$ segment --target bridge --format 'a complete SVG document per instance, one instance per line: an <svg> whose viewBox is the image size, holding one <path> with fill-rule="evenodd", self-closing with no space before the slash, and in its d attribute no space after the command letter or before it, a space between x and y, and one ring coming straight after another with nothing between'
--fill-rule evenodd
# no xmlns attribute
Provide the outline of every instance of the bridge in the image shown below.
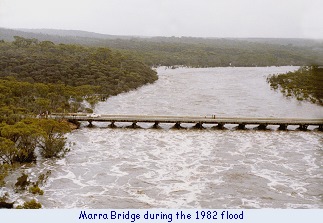
<svg viewBox="0 0 323 223"><path fill-rule="evenodd" d="M160 123L173 123L175 128L181 128L181 123L186 123L195 124L194 127L199 128L203 128L203 124L208 124L215 125L216 128L220 129L224 129L224 125L231 124L237 125L237 129L245 129L247 125L257 125L259 130L266 129L268 125L277 125L279 130L287 130L287 127L291 125L296 126L301 130L307 130L308 126L316 126L319 130L323 131L323 118L315 119L291 118L258 118L236 117L218 117L213 115L207 116L180 116L136 115L116 115L112 114L106 115L91 114L81 113L70 113L66 114L60 113L56 113L49 116L49 118L58 119L65 119L71 121L71 122L76 121L80 122L85 121L89 122L90 127L93 122L110 122L110 127L116 127L115 123L122 122L132 123L131 127L138 127L136 123L153 123L153 127L158 128Z"/></svg>

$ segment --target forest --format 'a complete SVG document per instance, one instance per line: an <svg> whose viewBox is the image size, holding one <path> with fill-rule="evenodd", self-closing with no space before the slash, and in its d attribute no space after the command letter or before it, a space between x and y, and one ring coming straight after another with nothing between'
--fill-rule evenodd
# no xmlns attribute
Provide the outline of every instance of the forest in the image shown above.
<svg viewBox="0 0 323 223"><path fill-rule="evenodd" d="M281 74L273 75L267 78L267 80L272 88L276 90L280 90L286 97L294 97L300 101L306 100L323 106L323 67L317 66L305 66L294 72L289 72L285 74Z"/></svg>
<svg viewBox="0 0 323 223"><path fill-rule="evenodd" d="M157 66L161 65L165 66L182 65L190 67L225 67L229 66L240 67L270 66L303 65L310 65L317 62L323 58L323 53L322 55L317 52L304 47L296 47L288 45L278 45L245 41L241 41L236 39L210 39L183 37L179 38L173 37L154 37L156 38L145 39L117 40L110 44L112 48L120 49L135 53L138 57L151 66Z"/></svg>
<svg viewBox="0 0 323 223"><path fill-rule="evenodd" d="M299 66L317 64L323 61L323 40L297 39L285 39L247 38L243 39L225 38L207 38L185 37L149 37L117 36L100 34L81 31L57 30L12 30L0 28L0 40L9 41L14 41L13 36L18 35L27 38L36 38L42 41L49 40L56 44L77 44L85 46L100 47L106 47L117 50L124 53L130 53L149 66L167 66L182 65L190 67L208 67L247 66L275 66L294 65Z"/></svg>
<svg viewBox="0 0 323 223"><path fill-rule="evenodd" d="M87 47L77 45L61 44L55 44L50 41L42 41L15 36L13 42L0 41L0 186L5 185L5 178L8 172L22 164L36 161L37 155L46 158L52 158L64 156L67 150L65 134L71 130L69 123L63 120L56 120L46 119L47 115L53 112L92 112L96 103L118 93L125 92L153 82L157 80L157 74L149 67L129 54L122 53L107 48ZM21 177L17 179L17 190L28 190L32 193L43 193L37 182L29 183L27 175L23 173ZM24 204L21 208L38 208L42 206L34 200ZM12 207L10 203L6 202L7 197L0 197L0 207Z"/></svg>
<svg viewBox="0 0 323 223"><path fill-rule="evenodd" d="M122 53L107 48L87 47L76 45L59 44L57 45L50 41L39 41L36 39L27 39L16 35L13 42L9 43L0 42L0 77L6 77L10 76L22 81L26 81L32 83L45 83L62 84L68 86L80 86L85 85L98 86L96 93L108 97L126 91L137 88L145 84L152 83L157 80L157 74L146 65L129 54Z"/></svg>

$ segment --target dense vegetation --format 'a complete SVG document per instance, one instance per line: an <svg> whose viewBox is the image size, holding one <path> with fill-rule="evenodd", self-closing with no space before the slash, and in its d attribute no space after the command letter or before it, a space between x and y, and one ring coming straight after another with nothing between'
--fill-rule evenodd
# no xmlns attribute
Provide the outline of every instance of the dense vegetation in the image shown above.
<svg viewBox="0 0 323 223"><path fill-rule="evenodd" d="M242 67L247 66L272 66L295 65L309 65L319 60L319 58L323 59L323 55L320 57L318 53L305 48L289 46L281 46L264 43L258 43L228 39L214 39L192 38L185 37L179 38L172 37L168 38L162 37L157 38L145 39L121 40L114 41L111 47L136 53L141 59L151 66L158 65L172 66L173 65L183 65L193 67L215 67L238 66Z"/></svg>
<svg viewBox="0 0 323 223"><path fill-rule="evenodd" d="M40 150L40 153L45 157L53 157L58 156L65 150L65 138L63 134L69 131L69 127L66 123L45 119L35 119L36 114L43 113L47 111L73 111L82 108L81 100L90 98L88 95L93 94L95 89L90 86L83 86L77 87L65 86L61 84L50 84L21 82L11 77L3 79L0 79L0 173L0 185L3 185L3 180L6 175L7 170L15 163L33 162L35 159L35 150L37 146Z"/></svg>
<svg viewBox="0 0 323 223"><path fill-rule="evenodd" d="M32 114L39 114L46 113L46 111L63 112L76 112L79 110L86 110L82 101L86 99L89 103L93 103L97 101L97 97L94 95L97 89L97 87L87 85L75 87L61 84L51 84L23 82L19 81L12 77L8 77L0 80L0 122L5 122L9 124L13 124L21 119L23 115Z"/></svg>
<svg viewBox="0 0 323 223"><path fill-rule="evenodd" d="M70 131L69 123L47 119L47 115L53 112L92 112L93 107L100 99L104 99L110 96L139 87L145 84L154 82L157 78L156 72L152 70L146 65L129 55L105 48L81 47L83 46L61 44L57 45L49 41L41 41L15 36L12 43L0 41L0 186L5 184L4 179L8 171L21 164L36 161L36 153L45 158L61 157L67 151L65 133ZM28 183L28 175L24 175L17 180L17 185L25 190ZM40 204L33 199L18 208L41 208ZM29 188L29 193L42 195L44 192L39 188L38 183ZM2 197L1 205L12 208L12 203L6 203Z"/></svg>
<svg viewBox="0 0 323 223"><path fill-rule="evenodd" d="M7 170L11 169L12 165L17 163L32 162L35 160L35 149L39 147L41 156L48 157L53 157L61 155L65 150L65 138L63 134L69 131L69 127L66 123L45 119L35 119L36 114L47 114L47 111L56 111L60 112L69 111L74 112L80 110L90 110L90 108L85 108L83 104L83 100L87 100L91 103L95 103L98 98L94 95L97 87L87 86L72 87L61 84L37 83L21 82L12 77L7 77L0 80L0 174L0 185L4 184L3 180L6 175Z"/></svg>
<svg viewBox="0 0 323 223"><path fill-rule="evenodd" d="M299 101L306 100L322 105L323 105L323 68L316 66L305 66L307 67L302 67L298 70L294 72L289 72L285 74L279 74L270 76L267 80L270 84L273 89L279 89L285 96L290 97L296 97Z"/></svg>
<svg viewBox="0 0 323 223"><path fill-rule="evenodd" d="M309 65L319 63L323 60L323 41L318 40L296 39L258 39L254 38L244 39L203 38L183 37L160 37L144 38L125 36L114 36L78 31L50 30L26 30L26 32L15 30L10 30L0 29L0 37L6 41L13 41L13 36L18 35L30 38L37 38L42 41L49 40L57 44L61 43L68 44L80 44L86 46L107 47L120 50L126 53L131 53L150 66L163 65L168 66L179 65L183 65L195 67L220 66L268 66L291 65Z"/></svg>
<svg viewBox="0 0 323 223"><path fill-rule="evenodd" d="M40 42L35 39L27 39L16 36L12 43L0 43L0 77L12 76L20 80L32 83L36 82L47 83L63 84L67 86L80 86L85 85L98 86L96 93L106 97L137 88L145 84L154 82L157 78L156 72L152 70L146 65L130 56L125 54L105 48L90 48L81 46L60 44L56 46L53 42L47 41Z"/></svg>

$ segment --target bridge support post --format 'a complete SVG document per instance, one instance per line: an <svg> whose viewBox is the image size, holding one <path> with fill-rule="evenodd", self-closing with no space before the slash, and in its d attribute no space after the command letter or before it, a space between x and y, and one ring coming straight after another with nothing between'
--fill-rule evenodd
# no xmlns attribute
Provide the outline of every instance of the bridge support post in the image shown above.
<svg viewBox="0 0 323 223"><path fill-rule="evenodd" d="M218 125L216 127L219 129L224 129L224 123L218 123Z"/></svg>
<svg viewBox="0 0 323 223"><path fill-rule="evenodd" d="M152 127L153 128L157 128L155 129L160 128L159 124L160 123L156 121Z"/></svg>
<svg viewBox="0 0 323 223"><path fill-rule="evenodd" d="M112 121L110 125L107 126L111 128L116 128L118 126L116 126L114 121Z"/></svg>
<svg viewBox="0 0 323 223"><path fill-rule="evenodd" d="M319 131L323 131L323 125L319 125L319 129L318 127Z"/></svg>
<svg viewBox="0 0 323 223"><path fill-rule="evenodd" d="M203 123L199 122L197 123L195 123L197 124L193 127L199 129L203 129Z"/></svg>
<svg viewBox="0 0 323 223"><path fill-rule="evenodd" d="M260 124L257 128L260 130L266 130L267 124Z"/></svg>
<svg viewBox="0 0 323 223"><path fill-rule="evenodd" d="M89 123L88 127L93 127L92 121L88 121Z"/></svg>
<svg viewBox="0 0 323 223"><path fill-rule="evenodd" d="M242 130L246 129L245 128L245 124L239 124L237 127L237 129Z"/></svg>
<svg viewBox="0 0 323 223"><path fill-rule="evenodd" d="M176 129L181 129L182 127L181 126L181 122L176 122L174 126L172 127Z"/></svg>
<svg viewBox="0 0 323 223"><path fill-rule="evenodd" d="M131 126L128 127L133 128L139 128L139 125L138 127L137 122L133 122Z"/></svg>
<svg viewBox="0 0 323 223"><path fill-rule="evenodd" d="M277 129L282 130L287 130L288 125L286 124L280 124L279 128Z"/></svg>
<svg viewBox="0 0 323 223"><path fill-rule="evenodd" d="M226 124L222 123L217 123L217 125L212 127L212 129L217 129L221 130L225 129L224 125Z"/></svg>
<svg viewBox="0 0 323 223"><path fill-rule="evenodd" d="M306 131L308 127L308 125L300 125L299 128L299 130Z"/></svg>

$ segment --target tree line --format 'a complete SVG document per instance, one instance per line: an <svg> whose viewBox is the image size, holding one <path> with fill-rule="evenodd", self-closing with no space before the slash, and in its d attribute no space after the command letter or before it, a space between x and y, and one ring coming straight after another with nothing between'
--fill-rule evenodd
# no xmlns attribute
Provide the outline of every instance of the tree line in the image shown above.
<svg viewBox="0 0 323 223"><path fill-rule="evenodd" d="M261 39L251 38L247 39L213 38L177 37L144 37L122 36L115 36L91 33L86 33L78 31L69 31L51 30L51 32L44 30L37 31L45 33L32 33L32 30L25 32L14 30L8 30L0 29L0 39L3 38L7 41L14 41L13 35L18 34L30 39L37 38L43 41L49 40L57 44L79 44L84 46L99 47L108 47L124 53L129 53L150 66L167 66L182 65L190 67L201 67L252 66L259 66L310 65L320 63L323 59L323 41L303 39Z"/></svg>
<svg viewBox="0 0 323 223"><path fill-rule="evenodd" d="M229 66L244 67L268 66L310 65L323 60L323 53L319 53L311 49L304 47L284 46L265 43L258 43L245 41L222 39L214 39L192 38L184 37L180 38L172 37L158 37L160 38L122 40L124 39L114 40L106 40L106 44L116 49L121 49L125 51L134 53L142 60L151 66L165 65L164 66L182 65L190 67L225 67Z"/></svg>

